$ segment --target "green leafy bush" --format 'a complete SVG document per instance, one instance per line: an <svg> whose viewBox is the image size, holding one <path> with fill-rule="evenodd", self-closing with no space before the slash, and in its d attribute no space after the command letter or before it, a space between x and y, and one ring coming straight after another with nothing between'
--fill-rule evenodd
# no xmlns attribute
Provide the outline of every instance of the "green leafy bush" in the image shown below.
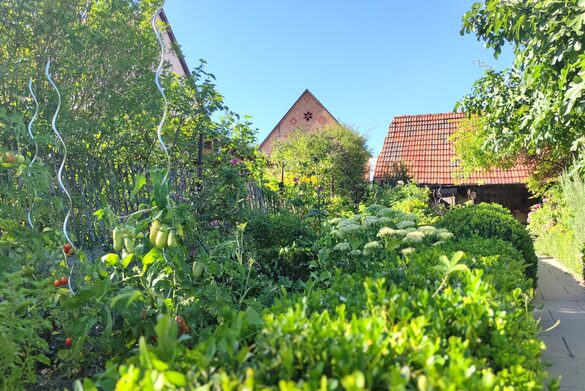
<svg viewBox="0 0 585 391"><path fill-rule="evenodd" d="M484 280L494 286L498 291L508 293L517 288L527 291L531 288L531 282L524 277L525 270L527 266L521 253L514 247L512 243L502 240L493 238L469 238L442 243L436 247L436 250L443 253L452 253L458 251L464 251L463 262L467 264L471 269L482 269L486 271ZM421 256L426 255L428 258L428 254L421 254Z"/></svg>
<svg viewBox="0 0 585 391"><path fill-rule="evenodd" d="M583 253L585 253L585 209L583 205L585 198L585 181L576 173L572 175L568 174L563 175L559 184L548 191L542 203L534 205L529 215L529 229L535 238L535 248L541 254L553 256L567 267L577 278L585 278L585 273L583 259Z"/></svg>
<svg viewBox="0 0 585 391"><path fill-rule="evenodd" d="M316 254L314 246L317 236L306 222L290 212L283 211L269 214L259 212L253 213L247 223L245 234L249 238L248 247L263 273L275 279L282 276L294 279L307 279L309 270L309 264Z"/></svg>
<svg viewBox="0 0 585 391"><path fill-rule="evenodd" d="M430 188L426 187L421 187L414 183L410 182L405 184L400 184L393 186L376 186L370 197L372 202L390 207L408 214L414 214L421 225L433 224L439 217L430 206L431 198Z"/></svg>
<svg viewBox="0 0 585 391"><path fill-rule="evenodd" d="M47 365L51 362L47 356L50 352L49 344L43 336L49 335L53 329L50 321L44 318L43 313L50 305L50 297L42 293L52 284L48 279L37 281L32 276L33 270L24 270L0 276L0 339L2 343L2 354L0 354L0 385L2 389L18 388L24 385L38 384L37 371L37 365Z"/></svg>
<svg viewBox="0 0 585 391"><path fill-rule="evenodd" d="M538 237L535 242L535 249L541 254L551 256L559 261L572 273L576 276L581 279L585 278L583 262L583 250L580 250L580 244L576 241L574 232L560 224L554 226L547 232Z"/></svg>
<svg viewBox="0 0 585 391"><path fill-rule="evenodd" d="M474 237L495 238L504 240L509 242L521 253L527 265L526 272L526 276L536 283L537 277L538 260L534 248L532 240L527 230L513 217L509 211L500 205L494 204L481 203L481 204L467 206L462 208L456 208L452 209L448 212L438 221L437 226L447 229L451 232L458 238L470 238Z"/></svg>
<svg viewBox="0 0 585 391"><path fill-rule="evenodd" d="M304 292L281 298L260 317L252 311L240 312L232 322L219 326L212 335L190 349L175 343L170 345L174 353L171 359L165 359L158 348L141 342L140 350L117 371L115 366L95 379L100 387L110 391L116 385L121 390L154 389L151 379L159 378L171 389L181 387L192 389L203 387L230 389L277 387L290 390L313 389L437 389L460 389L489 390L509 387L531 390L542 389L546 374L538 357L544 345L537 337L538 327L528 309L531 293L522 286L527 282L520 268L514 268L508 273L509 283L498 286L494 281L504 282L502 274L520 254L504 241L494 241L493 250L502 252L493 258L478 256L487 252L491 239L475 238L443 245L454 248L469 246L473 257L457 253L450 258L442 256L441 244L402 256L395 253L388 262L384 256L367 271L359 271L352 274L336 272ZM402 274L387 273L393 265L402 270ZM86 380L86 390L96 386Z"/></svg>
<svg viewBox="0 0 585 391"><path fill-rule="evenodd" d="M561 177L561 187L563 199L569 210L569 215L568 222L571 228L575 233L576 242L579 243L581 249L585 249L585 208L584 204L585 200L585 178L579 174L579 171L572 174L566 173Z"/></svg>

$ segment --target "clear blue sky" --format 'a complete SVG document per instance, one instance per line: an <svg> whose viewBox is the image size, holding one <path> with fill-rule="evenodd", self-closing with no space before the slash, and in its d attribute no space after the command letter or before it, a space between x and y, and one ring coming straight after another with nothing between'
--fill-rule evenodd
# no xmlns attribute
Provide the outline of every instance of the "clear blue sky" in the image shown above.
<svg viewBox="0 0 585 391"><path fill-rule="evenodd" d="M501 68L511 63L511 53L504 53L497 62L491 52L472 36L460 36L461 18L474 1L470 0L298 0L292 1L270 0L167 0L165 9L173 30L192 69L201 57L208 62L207 70L216 76L218 88L231 110L243 115L249 114L258 130L257 141L261 142L305 89L309 88L337 119L364 134L374 155L379 153L390 122L395 115L445 112L452 111L457 100L470 91L473 83L484 72L478 62Z"/></svg>

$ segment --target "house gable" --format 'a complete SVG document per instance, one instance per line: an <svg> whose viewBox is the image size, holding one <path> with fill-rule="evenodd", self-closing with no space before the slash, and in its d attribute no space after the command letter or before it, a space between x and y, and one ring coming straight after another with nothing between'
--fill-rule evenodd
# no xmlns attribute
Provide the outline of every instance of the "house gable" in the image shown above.
<svg viewBox="0 0 585 391"><path fill-rule="evenodd" d="M161 9L158 15L156 21L164 24L165 28L160 32L165 46L165 58L170 64L170 70L178 75L183 77L191 75L189 68L183 56L178 47L178 43L170 25L169 21L163 9Z"/></svg>
<svg viewBox="0 0 585 391"><path fill-rule="evenodd" d="M339 125L339 123L335 118L313 94L307 89L301 95L260 145L260 150L268 155L272 152L275 141L285 138L295 130L300 129L311 132L323 127L335 125Z"/></svg>

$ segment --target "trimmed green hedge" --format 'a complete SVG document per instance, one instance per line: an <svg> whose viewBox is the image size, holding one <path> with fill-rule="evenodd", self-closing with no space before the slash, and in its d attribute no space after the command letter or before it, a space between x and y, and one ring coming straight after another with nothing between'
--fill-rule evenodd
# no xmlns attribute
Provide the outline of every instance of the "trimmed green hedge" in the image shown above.
<svg viewBox="0 0 585 391"><path fill-rule="evenodd" d="M583 252L585 248L580 249L580 243L575 239L575 235L573 230L565 228L564 226L559 224L554 226L547 232L536 238L535 243L535 247L539 254L546 255L553 257L559 261L565 266L576 276L581 279L585 279L585 272L583 262Z"/></svg>
<svg viewBox="0 0 585 391"><path fill-rule="evenodd" d="M240 312L205 336L196 336L193 345L188 347L177 341L177 326L170 318L162 316L157 326L158 344L154 347L141 338L139 351L119 367L112 364L106 372L95 377L98 387L112 391L116 385L126 390L152 389L152 378L169 388L198 389L362 390L366 389L481 390L506 389L543 390L547 374L539 357L545 345L538 338L539 327L527 307L531 299L530 282L524 275L525 262L520 252L509 243L500 239L475 236L458 240L433 227L414 227L411 216L395 214L389 209L371 208L367 211L378 216L360 215L332 221L328 239L321 241L320 259L311 265L313 272L302 293L285 292L261 314L250 308ZM497 210L491 214L493 221L506 220L506 215ZM346 257L352 246L362 249L354 258ZM343 265L352 260L363 265L347 270ZM92 390L93 383L86 378L87 390ZM380 238L376 247L370 236ZM446 241L429 240L442 235ZM380 224L406 227L394 229Z"/></svg>
<svg viewBox="0 0 585 391"><path fill-rule="evenodd" d="M248 250L252 253L263 273L275 279L281 276L290 278L294 280L307 278L309 274L309 263L317 255L313 248L313 243L317 240L317 236L306 222L289 212L283 211L276 214L270 214L259 212L253 213L248 221L245 232L245 243Z"/></svg>
<svg viewBox="0 0 585 391"><path fill-rule="evenodd" d="M537 278L538 259L535 252L533 242L528 232L521 223L516 220L508 210L497 204L492 204L482 203L480 204L467 206L462 208L455 208L446 213L437 223L437 227L445 228L454 234L459 239L476 237L493 238L504 240L510 242L522 255L527 264L525 275L536 284Z"/></svg>

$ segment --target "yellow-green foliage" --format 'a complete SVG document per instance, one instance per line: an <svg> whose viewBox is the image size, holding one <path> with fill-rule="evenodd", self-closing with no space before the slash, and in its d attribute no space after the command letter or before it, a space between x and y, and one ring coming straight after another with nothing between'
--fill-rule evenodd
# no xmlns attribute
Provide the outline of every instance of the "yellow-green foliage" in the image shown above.
<svg viewBox="0 0 585 391"><path fill-rule="evenodd" d="M459 121L457 130L449 139L453 143L456 159L460 162L459 169L456 173L457 176L463 178L467 177L476 171L488 170L494 167L500 167L509 168L516 160L494 154L491 150L486 150L485 146L488 141L488 135L483 131L484 121L480 116L473 116Z"/></svg>
<svg viewBox="0 0 585 391"><path fill-rule="evenodd" d="M278 171L283 163L285 174L298 178L316 178L318 185L323 187L325 191L346 196L358 201L364 193L366 188L366 165L370 154L367 148L365 138L354 130L344 126L325 127L311 134L300 130L294 132L285 139L276 143L270 160L279 164ZM276 172L280 178L281 171Z"/></svg>
<svg viewBox="0 0 585 391"><path fill-rule="evenodd" d="M583 205L585 198L585 181L577 174L564 174L558 185L548 191L547 196L543 199L543 203L535 205L529 216L529 229L535 237L535 248L540 254L553 256L560 261L574 274L580 278L585 277L583 261L583 252L585 252L585 209Z"/></svg>
<svg viewBox="0 0 585 391"><path fill-rule="evenodd" d="M580 278L584 278L582 254L579 250L578 244L572 231L561 225L556 225L535 240L535 249L539 254L551 256L562 262L573 274Z"/></svg>

